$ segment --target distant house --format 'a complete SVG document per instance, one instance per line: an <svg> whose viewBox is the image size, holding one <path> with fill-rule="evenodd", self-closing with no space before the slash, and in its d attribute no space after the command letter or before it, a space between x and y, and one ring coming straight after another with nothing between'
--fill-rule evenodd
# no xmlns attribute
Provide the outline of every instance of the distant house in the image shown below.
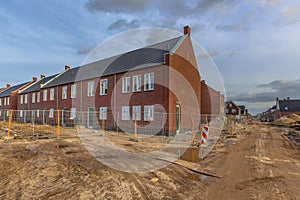
<svg viewBox="0 0 300 200"><path fill-rule="evenodd" d="M293 113L296 114L300 115L300 100L291 100L290 97L285 98L287 99L279 100L280 99L276 98L276 108L275 115L276 119L280 118L286 115L293 114Z"/></svg>
<svg viewBox="0 0 300 200"><path fill-rule="evenodd" d="M7 117L7 111L10 110L17 110L18 106L18 95L19 91L24 89L28 87L37 81L37 77L33 77L32 81L12 86L4 90L0 93L0 117L4 118Z"/></svg>
<svg viewBox="0 0 300 200"><path fill-rule="evenodd" d="M232 116L235 121L240 121L241 117L241 110L239 106L235 103L233 101L229 101L227 102L226 103L225 108L225 112L227 117Z"/></svg>
<svg viewBox="0 0 300 200"><path fill-rule="evenodd" d="M274 106L270 108L264 112L263 111L260 115L260 120L262 121L271 122L275 120L276 105L274 105Z"/></svg>

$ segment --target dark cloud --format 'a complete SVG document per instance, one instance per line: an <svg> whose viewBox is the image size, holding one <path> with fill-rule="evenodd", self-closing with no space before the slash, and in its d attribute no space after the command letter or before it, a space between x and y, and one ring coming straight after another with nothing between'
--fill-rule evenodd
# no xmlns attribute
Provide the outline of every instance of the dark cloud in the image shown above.
<svg viewBox="0 0 300 200"><path fill-rule="evenodd" d="M128 21L130 20L124 19L120 19L116 21L110 25L107 29L109 31L123 31L135 28L140 27L141 23L139 20L135 19Z"/></svg>
<svg viewBox="0 0 300 200"><path fill-rule="evenodd" d="M77 50L77 54L80 55L85 55L92 51L95 46L94 45L92 46L80 46Z"/></svg>
<svg viewBox="0 0 300 200"><path fill-rule="evenodd" d="M88 1L85 5L86 8L92 12L96 11L105 12L123 13L140 12L148 7L151 2L150 0L149 1L147 0L88 0Z"/></svg>
<svg viewBox="0 0 300 200"><path fill-rule="evenodd" d="M229 98L235 101L241 101L253 103L256 102L267 102L274 101L277 97L282 99L283 98L290 97L299 98L300 96L300 78L299 80L291 81L281 80L277 80L267 84L260 85L257 87L266 91L264 92L254 93L250 93L250 92L241 94L234 96L232 96Z"/></svg>

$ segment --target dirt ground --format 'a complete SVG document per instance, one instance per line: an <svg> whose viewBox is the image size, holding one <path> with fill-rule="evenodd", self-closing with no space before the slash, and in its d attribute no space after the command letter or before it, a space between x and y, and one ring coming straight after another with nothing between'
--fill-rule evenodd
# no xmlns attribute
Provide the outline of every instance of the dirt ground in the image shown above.
<svg viewBox="0 0 300 200"><path fill-rule="evenodd" d="M224 133L213 151L203 160L196 164L203 169L218 174L219 178L209 176L201 174L176 164L172 164L155 172L131 174L114 170L102 164L92 157L81 143L79 138L74 137L57 139L42 139L33 141L18 139L6 141L0 139L0 199L217 199L300 199L300 147L292 140L298 140L299 133L292 129L260 124L251 124L246 128L236 130L237 138L228 137ZM138 150L145 148L145 152L157 145L157 148L168 140L160 137L156 140L152 139L138 143L131 142L127 139L119 141L118 145L123 146L129 151L138 146Z"/></svg>

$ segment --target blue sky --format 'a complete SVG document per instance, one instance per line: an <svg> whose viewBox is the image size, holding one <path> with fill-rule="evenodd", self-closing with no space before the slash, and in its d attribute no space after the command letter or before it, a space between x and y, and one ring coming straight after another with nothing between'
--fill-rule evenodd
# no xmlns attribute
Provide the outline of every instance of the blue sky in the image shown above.
<svg viewBox="0 0 300 200"><path fill-rule="evenodd" d="M300 49L300 2L296 0L248 0L244 1L230 0L189 0L183 1L163 0L67 0L62 1L56 0L47 1L35 0L22 1L18 0L0 0L0 87L8 83L14 84L23 82L41 74L49 75L62 71L65 65L76 66L80 65L90 50L102 41L114 34L134 28L143 27L161 27L182 31L183 26L190 25L192 29L192 37L210 53L220 71L224 81L227 93L227 98L235 100L240 104L245 104L253 114L264 110L273 105L276 97L284 98L288 96L292 98L300 98Z"/></svg>

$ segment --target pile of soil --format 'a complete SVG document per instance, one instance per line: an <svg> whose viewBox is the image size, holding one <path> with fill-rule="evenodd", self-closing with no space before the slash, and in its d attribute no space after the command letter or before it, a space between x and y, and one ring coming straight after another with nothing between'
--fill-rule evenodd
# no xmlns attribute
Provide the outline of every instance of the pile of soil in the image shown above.
<svg viewBox="0 0 300 200"><path fill-rule="evenodd" d="M280 118L275 121L275 125L279 125L288 126L300 125L300 116L296 114L290 114L286 116L284 116Z"/></svg>

